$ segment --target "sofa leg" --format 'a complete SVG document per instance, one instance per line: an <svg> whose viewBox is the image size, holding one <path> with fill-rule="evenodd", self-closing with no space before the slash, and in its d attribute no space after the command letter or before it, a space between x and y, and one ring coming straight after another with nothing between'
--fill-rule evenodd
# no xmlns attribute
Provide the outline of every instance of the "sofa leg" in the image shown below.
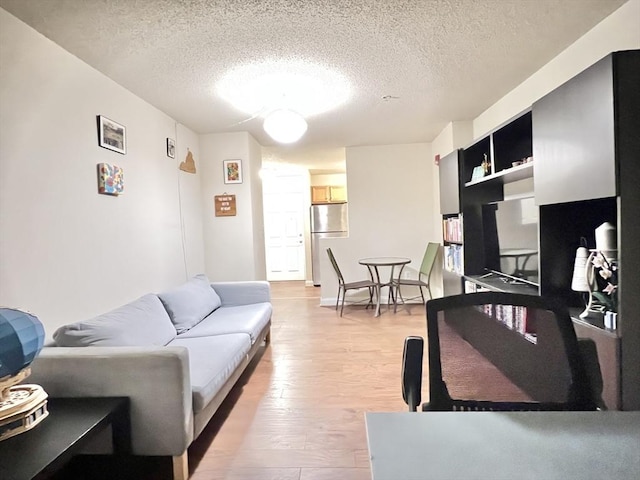
<svg viewBox="0 0 640 480"><path fill-rule="evenodd" d="M265 345L268 345L270 343L271 339L271 332L269 328L265 336Z"/></svg>
<svg viewBox="0 0 640 480"><path fill-rule="evenodd" d="M186 450L181 456L172 456L173 472L173 480L186 480L189 478L188 463L188 453Z"/></svg>

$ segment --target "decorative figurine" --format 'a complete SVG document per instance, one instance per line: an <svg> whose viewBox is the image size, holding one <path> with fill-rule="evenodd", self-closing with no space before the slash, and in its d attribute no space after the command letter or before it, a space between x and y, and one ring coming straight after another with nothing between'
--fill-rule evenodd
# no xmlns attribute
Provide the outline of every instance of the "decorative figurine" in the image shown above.
<svg viewBox="0 0 640 480"><path fill-rule="evenodd" d="M485 154L483 154L484 159L482 163L481 164L482 167L485 175L488 175L490 172L490 164L488 160L488 156L485 152Z"/></svg>

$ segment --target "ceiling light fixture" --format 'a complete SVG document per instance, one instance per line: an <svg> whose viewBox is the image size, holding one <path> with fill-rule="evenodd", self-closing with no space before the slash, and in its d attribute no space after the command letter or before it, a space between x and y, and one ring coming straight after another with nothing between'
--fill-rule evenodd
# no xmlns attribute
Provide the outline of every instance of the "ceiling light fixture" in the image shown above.
<svg viewBox="0 0 640 480"><path fill-rule="evenodd" d="M274 140L280 143L287 144L296 142L304 135L307 129L307 123L301 115L288 109L278 109L267 115L263 123L263 127L266 133Z"/></svg>
<svg viewBox="0 0 640 480"><path fill-rule="evenodd" d="M280 59L240 65L227 72L216 85L216 93L239 110L252 115L251 120L257 117L264 117L263 129L276 141L282 143L293 143L303 136L307 129L305 118L331 110L346 102L351 94L351 87L346 77L328 68L308 61L292 59Z"/></svg>

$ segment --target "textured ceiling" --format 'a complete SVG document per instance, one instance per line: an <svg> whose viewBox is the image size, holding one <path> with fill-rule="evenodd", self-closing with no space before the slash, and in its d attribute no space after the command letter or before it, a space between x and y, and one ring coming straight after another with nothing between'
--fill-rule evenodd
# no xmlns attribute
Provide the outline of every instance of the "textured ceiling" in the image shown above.
<svg viewBox="0 0 640 480"><path fill-rule="evenodd" d="M262 120L238 111L216 95L215 85L229 69L253 62L288 59L317 63L337 71L351 82L353 96L337 109L308 118L309 130L297 146L270 149L272 155L295 156L297 152L335 152L346 146L422 142L431 142L449 121L473 119L623 4L626 0L223 0L0 0L0 6L123 86L198 133L249 131L263 146L274 146L262 129Z"/></svg>

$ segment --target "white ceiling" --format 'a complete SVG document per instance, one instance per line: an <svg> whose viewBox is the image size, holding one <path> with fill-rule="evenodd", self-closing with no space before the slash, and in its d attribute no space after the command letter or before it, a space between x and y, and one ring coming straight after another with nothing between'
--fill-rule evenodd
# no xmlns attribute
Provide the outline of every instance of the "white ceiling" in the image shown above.
<svg viewBox="0 0 640 480"><path fill-rule="evenodd" d="M274 159L295 158L321 169L315 159L331 168L347 146L424 142L431 142L449 121L472 120L624 3L626 0L139 0L0 0L0 6L140 97L197 133L249 131ZM215 84L231 68L254 62L286 59L311 62L336 70L350 81L353 93L349 101L334 110L308 118L309 130L297 145L286 147L276 146L262 130L262 120L234 109L215 94ZM383 100L388 95L398 98Z"/></svg>

